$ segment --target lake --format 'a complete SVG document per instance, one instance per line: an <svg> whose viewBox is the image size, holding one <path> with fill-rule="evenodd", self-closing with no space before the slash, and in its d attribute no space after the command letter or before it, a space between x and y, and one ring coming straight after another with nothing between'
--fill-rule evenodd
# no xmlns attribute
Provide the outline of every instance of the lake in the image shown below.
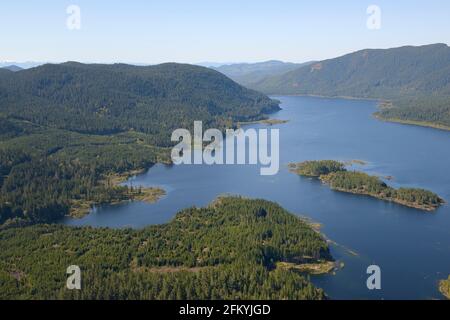
<svg viewBox="0 0 450 320"><path fill-rule="evenodd" d="M274 176L260 176L259 166L243 165L226 166L188 165L174 166L156 165L146 173L128 180L127 185L159 186L167 190L167 196L155 204L132 203L96 208L88 216L77 220L68 218L63 221L66 225L122 228L123 227L141 228L148 225L166 223L181 209L193 206L205 206L219 195L229 193L275 201L292 213L306 217L323 225L322 231L333 243L331 249L334 257L346 265L334 275L312 277L313 282L324 290L332 299L423 299L442 298L437 288L437 281L450 275L450 206L446 204L432 214L367 197L335 192L316 180L300 177L289 172L287 166L291 162L320 159L351 160L363 160L368 164L356 168L370 174L395 177L389 183L396 187L402 186L426 188L438 194L448 202L450 198L450 132L378 121L371 116L378 104L373 101L352 100L303 97L273 97L281 101L282 110L271 117L290 121L285 124L272 126L280 129L280 173ZM366 288L367 268L371 264L379 265L382 273L382 290L370 291ZM252 127L268 127L264 125L252 125Z"/></svg>

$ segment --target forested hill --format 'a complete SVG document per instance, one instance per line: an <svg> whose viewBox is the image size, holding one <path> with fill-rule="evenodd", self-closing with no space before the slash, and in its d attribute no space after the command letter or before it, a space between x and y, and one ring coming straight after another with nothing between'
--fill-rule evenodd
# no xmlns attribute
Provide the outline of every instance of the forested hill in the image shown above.
<svg viewBox="0 0 450 320"><path fill-rule="evenodd" d="M142 230L120 230L66 227L59 225L41 225L0 231L0 299L141 299L145 300L164 299L324 299L324 291L314 287L306 276L297 271L295 267L331 263L332 258L326 241L306 223L287 212L276 204L261 200L249 200L238 198L221 198L209 207L200 209L187 209L178 214L170 224L148 227ZM82 285L81 290L66 290L66 268L75 264L81 268ZM293 268L286 268L285 263L290 263Z"/></svg>
<svg viewBox="0 0 450 320"><path fill-rule="evenodd" d="M246 121L265 118L265 114L279 109L278 103L259 93L242 87L218 72L202 67L175 64L141 67L120 64L114 65L87 65L71 62L58 65L46 65L18 72L0 69L0 224L12 224L53 222L65 215L89 211L89 206L127 200L134 192L116 186L113 182L117 175L124 175L128 172L147 168L158 162L167 162L172 131L178 128L192 128L194 120L202 120L205 127L226 128L238 121Z"/></svg>
<svg viewBox="0 0 450 320"><path fill-rule="evenodd" d="M218 72L202 67L177 64L164 64L155 66L141 67L121 64L109 65L89 65L70 62L57 65L49 64L16 73L0 73L0 112L9 117L26 120L42 125L84 133L107 134L133 130L161 136L161 143L166 143L170 136L169 132L176 128L192 126L193 120L204 120L207 124L221 127L226 122L247 120L261 118L263 114L278 110L278 105L268 97L240 86Z"/></svg>
<svg viewBox="0 0 450 320"><path fill-rule="evenodd" d="M444 43L417 47L410 46L391 49L363 50L340 57L315 63L278 76L268 77L258 83L251 86L252 88L268 94L298 94L368 98L391 100L394 108L386 108L380 113L381 117L393 119L426 122L442 126L450 126L450 48Z"/></svg>

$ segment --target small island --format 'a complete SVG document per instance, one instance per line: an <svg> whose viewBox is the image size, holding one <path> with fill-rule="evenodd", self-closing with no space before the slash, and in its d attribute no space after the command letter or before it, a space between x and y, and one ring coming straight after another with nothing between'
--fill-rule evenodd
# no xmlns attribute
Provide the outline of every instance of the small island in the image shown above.
<svg viewBox="0 0 450 320"><path fill-rule="evenodd" d="M450 275L447 280L441 280L439 283L439 289L442 294L448 299L450 300Z"/></svg>
<svg viewBox="0 0 450 320"><path fill-rule="evenodd" d="M344 163L332 160L323 160L319 161L308 161L301 163L289 165L290 170L295 173L302 176L319 178L323 182L329 185L333 190L355 194L370 196L379 199L394 202L406 206L426 211L433 211L440 207L444 202L439 196L429 191L423 189L409 188L404 188L396 189L389 186L378 177L369 175L365 173L356 171L348 171Z"/></svg>

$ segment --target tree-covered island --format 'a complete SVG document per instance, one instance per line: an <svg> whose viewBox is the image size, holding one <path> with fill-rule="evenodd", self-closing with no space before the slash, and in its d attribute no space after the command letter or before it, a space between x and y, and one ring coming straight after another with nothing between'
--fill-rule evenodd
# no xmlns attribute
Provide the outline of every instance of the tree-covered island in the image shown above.
<svg viewBox="0 0 450 320"><path fill-rule="evenodd" d="M302 176L319 178L323 182L329 185L333 190L350 193L371 196L382 200L391 201L402 205L427 211L433 211L443 204L444 200L434 193L427 190L414 188L402 188L396 189L387 185L385 182L378 177L361 172L347 170L345 164L339 161L327 160L321 160L319 161L308 161L296 164L290 164L289 166L292 172Z"/></svg>

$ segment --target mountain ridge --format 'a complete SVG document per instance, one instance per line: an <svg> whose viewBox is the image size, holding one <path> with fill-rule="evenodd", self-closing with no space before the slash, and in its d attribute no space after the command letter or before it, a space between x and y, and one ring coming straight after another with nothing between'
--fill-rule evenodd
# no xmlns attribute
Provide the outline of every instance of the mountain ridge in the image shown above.
<svg viewBox="0 0 450 320"><path fill-rule="evenodd" d="M5 66L1 68L14 72L17 72L22 70L24 69L16 65L8 65L10 66Z"/></svg>
<svg viewBox="0 0 450 320"><path fill-rule="evenodd" d="M364 49L335 58L317 62L280 75L268 77L248 87L270 95L312 95L334 97L348 97L372 99L391 102L391 106L387 104L376 114L380 119L391 120L409 121L429 126L450 127L450 49L446 44L441 43L423 46L406 46L389 49Z"/></svg>
<svg viewBox="0 0 450 320"><path fill-rule="evenodd" d="M388 49L364 49L335 58L317 62L308 66L304 66L278 76L268 78L252 87L267 94L299 94L348 95L355 94L359 97L383 98L383 95L378 93L378 87L388 80L391 75L399 71L399 67L403 67L403 76L410 76L402 82L407 84L412 83L417 79L413 77L431 69L437 74L443 73L442 69L437 69L438 66L450 67L450 48L444 44L435 44L417 47L410 46ZM357 91L358 87L369 90L369 85L373 85L372 92ZM386 63L397 64L394 69ZM438 52L445 57L436 56ZM405 70L405 67L416 67ZM383 58L385 65L380 63ZM404 88L406 91L411 88ZM367 74L368 70L372 73Z"/></svg>

